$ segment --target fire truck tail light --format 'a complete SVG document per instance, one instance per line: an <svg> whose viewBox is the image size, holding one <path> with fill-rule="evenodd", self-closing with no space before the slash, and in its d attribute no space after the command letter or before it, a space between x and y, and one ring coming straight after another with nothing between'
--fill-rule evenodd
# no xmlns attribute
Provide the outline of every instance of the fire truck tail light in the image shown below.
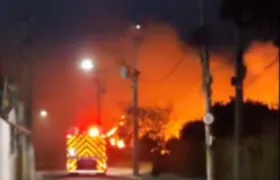
<svg viewBox="0 0 280 180"><path fill-rule="evenodd" d="M72 137L72 135L70 134L68 134L66 135L67 139L71 139Z"/></svg>

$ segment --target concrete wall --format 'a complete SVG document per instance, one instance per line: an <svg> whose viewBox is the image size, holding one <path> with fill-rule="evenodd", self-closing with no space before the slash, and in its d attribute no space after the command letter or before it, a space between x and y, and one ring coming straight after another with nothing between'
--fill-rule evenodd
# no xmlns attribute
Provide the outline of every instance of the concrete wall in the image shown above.
<svg viewBox="0 0 280 180"><path fill-rule="evenodd" d="M11 135L11 128L9 124L7 124L4 120L0 118L0 180L15 180L16 172L16 156L17 152L15 150L12 154L11 145L12 138ZM16 122L16 114L15 110L13 110L9 113L8 120L11 122Z"/></svg>

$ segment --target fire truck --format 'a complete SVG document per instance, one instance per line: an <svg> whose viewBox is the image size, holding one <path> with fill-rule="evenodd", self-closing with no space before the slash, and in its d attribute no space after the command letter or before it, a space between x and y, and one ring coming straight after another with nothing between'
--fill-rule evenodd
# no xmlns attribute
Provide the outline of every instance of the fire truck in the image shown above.
<svg viewBox="0 0 280 180"><path fill-rule="evenodd" d="M94 125L86 128L79 128L75 127L70 129L67 134L66 141L66 151L67 149L66 166L67 171L69 174L76 173L74 174L86 173L90 173L101 174L105 175L107 170L107 146L106 137L100 130L99 126Z"/></svg>

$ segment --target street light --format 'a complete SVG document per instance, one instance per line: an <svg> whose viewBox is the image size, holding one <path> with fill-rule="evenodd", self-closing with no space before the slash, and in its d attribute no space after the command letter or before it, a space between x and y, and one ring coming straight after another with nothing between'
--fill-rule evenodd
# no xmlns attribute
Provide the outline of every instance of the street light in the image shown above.
<svg viewBox="0 0 280 180"><path fill-rule="evenodd" d="M80 66L83 70L88 71L93 70L91 69L95 68L95 66L92 60L90 59L85 59L81 62Z"/></svg>
<svg viewBox="0 0 280 180"><path fill-rule="evenodd" d="M138 30L140 30L141 29L141 25L139 24L138 24L134 27Z"/></svg>
<svg viewBox="0 0 280 180"><path fill-rule="evenodd" d="M40 117L42 118L46 118L48 116L48 112L45 110L41 110L40 113Z"/></svg>

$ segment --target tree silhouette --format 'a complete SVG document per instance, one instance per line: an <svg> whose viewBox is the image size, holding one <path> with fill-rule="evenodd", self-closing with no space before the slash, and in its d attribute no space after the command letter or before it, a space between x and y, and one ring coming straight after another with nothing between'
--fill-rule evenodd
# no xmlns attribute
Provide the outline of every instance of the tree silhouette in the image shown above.
<svg viewBox="0 0 280 180"><path fill-rule="evenodd" d="M152 139L153 140L163 140L164 138L165 130L167 125L170 120L170 116L172 111L172 107L165 107L165 108L155 106L155 107L140 107L137 113L139 113L139 123L140 129L139 133L140 137L148 137ZM127 114L126 118L126 122L125 124L122 128L127 132L127 136L132 136L133 130L133 114L134 112L132 107L127 107L125 110L125 114Z"/></svg>
<svg viewBox="0 0 280 180"><path fill-rule="evenodd" d="M195 120L197 121L190 122L186 124L185 125L182 129L181 132L180 136L182 140L183 139L189 141L204 141L204 123L199 120Z"/></svg>
<svg viewBox="0 0 280 180"><path fill-rule="evenodd" d="M244 119L242 123L243 124L242 129L242 137L253 137L260 136L266 127L271 126L276 126L279 122L279 111L277 110L269 109L269 107L259 102L248 101L243 104L243 111L244 111L243 115ZM229 103L225 104L220 103L216 103L213 107L213 113L215 117L215 121L213 124L213 133L216 138L220 138L233 137L234 127L234 98ZM185 140L198 140L200 141L204 139L204 126L202 120L194 121L195 122L188 123L182 128L181 133L181 138Z"/></svg>
<svg viewBox="0 0 280 180"><path fill-rule="evenodd" d="M270 179L278 179L275 178L279 168L279 163L274 159L280 155L278 155L279 129L279 111L271 109L267 106L258 102L248 101L243 104L242 141L242 150L244 163L249 165L244 170L244 175L249 175L257 177L264 177ZM219 167L215 173L217 180L231 179L232 175L232 159L234 146L232 141L234 129L234 98L228 103L217 103L212 107L215 118L213 126L213 134L216 139L214 146L215 155L215 166ZM186 144L181 146L181 150L185 148L185 152L180 153L186 157L175 163L184 166L184 171L186 175L196 177L205 177L205 155L204 132L204 124L202 120L198 120L186 124L181 131L181 140ZM171 159L175 159L177 157L171 153ZM260 167L262 167L262 171L258 171ZM249 179L245 177L242 179Z"/></svg>

